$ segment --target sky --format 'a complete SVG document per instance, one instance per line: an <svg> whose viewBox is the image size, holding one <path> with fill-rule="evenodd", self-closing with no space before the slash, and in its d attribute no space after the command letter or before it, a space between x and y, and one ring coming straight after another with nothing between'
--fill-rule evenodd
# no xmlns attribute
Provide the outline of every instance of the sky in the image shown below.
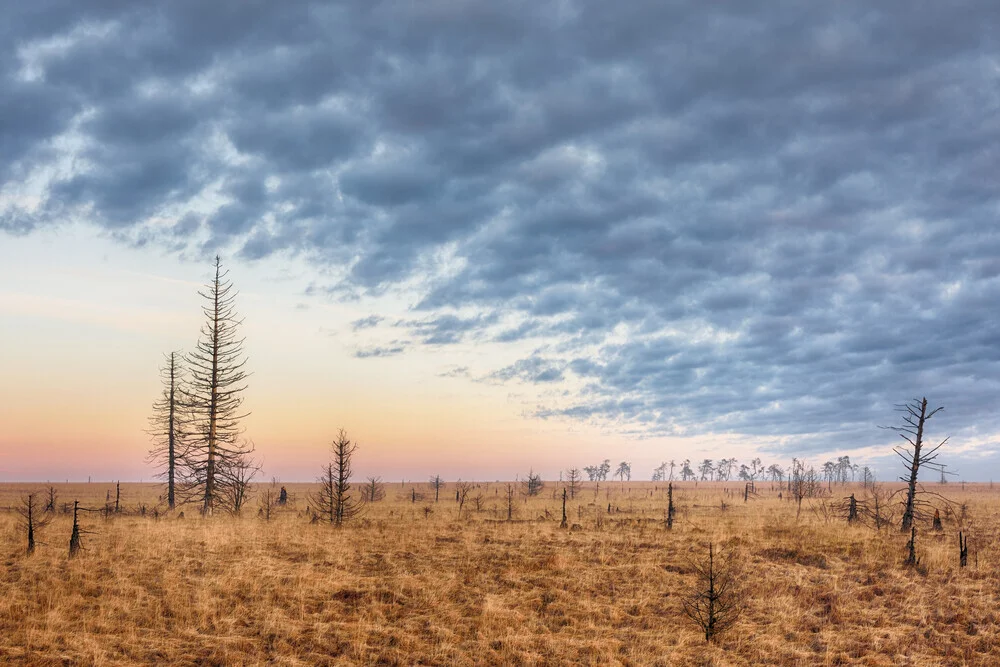
<svg viewBox="0 0 1000 667"><path fill-rule="evenodd" d="M270 478L310 480L341 426L360 444L355 470L393 480L427 478L508 479L533 469L552 479L567 467L628 459L637 479L667 460L760 456L765 462L822 461L845 454L890 478L902 472L893 456L895 405L920 396L945 409L928 426L930 440L950 439L940 458L967 481L999 478L1000 269L1000 38L994 1L922 2L466 2L38 2L5 6L0 46L0 479L149 479L146 426L164 353L193 349L201 322L198 292L219 253L238 288L250 377L245 426Z"/></svg>

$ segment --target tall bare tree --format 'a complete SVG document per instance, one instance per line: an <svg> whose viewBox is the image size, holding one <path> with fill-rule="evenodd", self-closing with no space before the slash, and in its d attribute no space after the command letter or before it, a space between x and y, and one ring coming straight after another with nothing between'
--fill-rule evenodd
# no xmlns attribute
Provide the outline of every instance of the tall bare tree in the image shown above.
<svg viewBox="0 0 1000 667"><path fill-rule="evenodd" d="M352 475L351 460L357 448L357 444L348 439L346 431L340 428L337 439L332 443L332 460L325 465L319 480L321 487L310 499L316 513L333 525L338 527L348 520L360 514L365 506L362 499L352 494L350 479Z"/></svg>
<svg viewBox="0 0 1000 667"><path fill-rule="evenodd" d="M163 385L161 397L153 405L153 412L149 419L150 426L147 430L154 442L148 454L148 461L161 469L157 476L167 480L167 502L170 509L175 508L179 465L185 453L184 414L182 399L185 392L181 355L177 352L170 352L160 370Z"/></svg>
<svg viewBox="0 0 1000 667"><path fill-rule="evenodd" d="M235 309L236 292L218 255L215 259L214 276L199 294L208 302L203 308L205 319L196 349L186 357L190 378L184 400L192 420L190 440L185 457L185 485L189 498L201 502L203 512L210 515L217 504L233 497L232 485L238 483L233 467L245 464L254 447L241 438L240 421L249 414L242 411L243 397L248 375L245 370L246 360L243 353L244 339L238 336L242 321Z"/></svg>
<svg viewBox="0 0 1000 667"><path fill-rule="evenodd" d="M929 411L927 398L914 399L905 404L895 406L896 410L902 413L902 426L881 427L897 432L909 445L894 448L895 453L901 457L907 469L907 475L899 477L901 481L907 482L907 487L901 526L903 532L909 531L924 502L917 497L918 490L917 485L919 470L923 467L929 467L939 472L942 467L934 462L938 455L938 450L948 441L948 437L929 449L924 448L925 423L944 408L940 406Z"/></svg>

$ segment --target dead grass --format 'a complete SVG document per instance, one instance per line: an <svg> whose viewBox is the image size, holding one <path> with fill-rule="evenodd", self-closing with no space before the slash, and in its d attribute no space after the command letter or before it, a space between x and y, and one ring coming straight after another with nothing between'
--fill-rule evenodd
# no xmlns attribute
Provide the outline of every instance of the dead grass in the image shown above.
<svg viewBox="0 0 1000 667"><path fill-rule="evenodd" d="M372 506L365 518L341 530L310 523L302 513L308 485L287 485L297 501L269 523L256 518L256 506L242 518L201 519L190 509L185 519L131 513L141 502L152 508L159 490L152 485L123 485L123 500L130 514L108 518L86 515L83 555L67 559L70 519L62 514L40 535L39 551L28 559L13 513L0 511L0 659L12 664L245 664L522 665L568 664L675 665L983 665L1000 664L1000 570L995 554L1000 532L1000 492L983 485L950 485L944 493L969 505L965 526L972 536L969 568L958 569L957 517L947 517L943 534L922 526L918 540L921 565L916 571L902 567L906 537L891 529L877 533L810 510L807 500L800 515L770 487L744 505L739 484L678 484L674 490L679 513L673 532L664 531L665 486L638 482L589 487L570 504L570 530L559 530L559 503L550 482L541 497L519 502L517 520L507 523L501 484L482 485L484 511L465 510L460 521L453 491L442 490L441 503L410 502L410 485L388 485L386 500ZM689 553L708 541L733 544L739 551L749 600L738 625L710 646L680 613L678 591L690 580ZM102 507L109 484L58 485L60 500ZM0 509L14 504L19 494L45 485L0 484ZM833 487L836 498L861 489Z"/></svg>

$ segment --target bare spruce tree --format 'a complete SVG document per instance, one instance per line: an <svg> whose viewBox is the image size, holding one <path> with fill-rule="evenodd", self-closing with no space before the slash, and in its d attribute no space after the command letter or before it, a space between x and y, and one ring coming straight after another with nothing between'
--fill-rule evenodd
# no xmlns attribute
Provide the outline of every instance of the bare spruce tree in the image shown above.
<svg viewBox="0 0 1000 667"><path fill-rule="evenodd" d="M576 492L580 489L582 482L582 475L580 470L576 468L570 468L566 474L566 488L568 488L571 500L576 498L575 497Z"/></svg>
<svg viewBox="0 0 1000 667"><path fill-rule="evenodd" d="M376 476L369 476L366 480L365 484L361 487L362 497L365 503L373 503L383 500L385 496L385 490L381 478Z"/></svg>
<svg viewBox="0 0 1000 667"><path fill-rule="evenodd" d="M917 497L919 489L917 485L919 470L923 467L939 471L943 469L941 465L934 462L938 455L938 450L947 442L948 437L929 449L924 448L925 423L944 408L942 406L928 411L928 400L924 397L896 406L897 411L902 413L902 426L884 427L897 433L909 444L893 449L903 461L907 471L906 475L899 478L907 484L901 528L902 532L908 532L921 509L926 503Z"/></svg>
<svg viewBox="0 0 1000 667"><path fill-rule="evenodd" d="M691 566L695 573L696 581L684 593L682 599L683 611L686 616L697 624L704 632L706 641L710 641L718 634L733 625L738 618L745 604L742 592L738 590L737 585L739 578L736 567L736 561L732 551L720 553L714 549L714 545L709 543L707 560L691 560Z"/></svg>
<svg viewBox="0 0 1000 667"><path fill-rule="evenodd" d="M30 493L21 498L21 506L16 508L16 512L20 517L20 522L26 533L27 543L26 554L30 556L34 553L36 546L36 541L37 533L51 521L52 516L40 513L39 504L34 493Z"/></svg>
<svg viewBox="0 0 1000 667"><path fill-rule="evenodd" d="M167 486L167 502L170 509L175 508L179 465L185 455L184 418L185 412L182 408L182 398L185 392L180 353L172 352L166 355L166 363L160 369L163 386L162 395L153 405L153 412L149 419L150 426L147 431L153 440L153 445L149 452L148 460L161 470L157 476L166 480Z"/></svg>
<svg viewBox="0 0 1000 667"><path fill-rule="evenodd" d="M542 491L544 484L540 474L530 470L526 478L522 483L524 487L524 494L531 497L538 495Z"/></svg>
<svg viewBox="0 0 1000 667"><path fill-rule="evenodd" d="M357 448L357 444L349 440L344 429L340 429L337 439L332 443L332 460L325 465L319 479L320 489L310 497L314 510L321 518L338 527L346 521L359 515L364 509L363 499L352 496L350 480L352 475L351 460Z"/></svg>
<svg viewBox="0 0 1000 667"><path fill-rule="evenodd" d="M186 357L190 377L184 399L191 421L189 445L184 459L185 485L187 498L201 503L203 513L211 515L217 504L227 504L232 511L239 509L231 506L233 499L239 497L239 490L232 487L239 484L241 473L233 468L250 465L247 461L253 450L253 446L241 438L240 421L248 415L242 411L243 394L247 377L243 352L244 339L238 336L242 321L235 309L236 292L218 255L215 259L214 276L200 293L207 303L203 308L205 319L196 349Z"/></svg>

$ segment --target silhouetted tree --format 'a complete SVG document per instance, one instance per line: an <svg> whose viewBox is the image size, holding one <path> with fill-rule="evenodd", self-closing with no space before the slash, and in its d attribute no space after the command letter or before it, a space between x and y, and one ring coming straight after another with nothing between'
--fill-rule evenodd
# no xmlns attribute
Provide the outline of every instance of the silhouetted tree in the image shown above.
<svg viewBox="0 0 1000 667"><path fill-rule="evenodd" d="M440 489L444 486L444 482L440 475L435 475L430 479L430 483L435 492L435 502L438 502L439 500Z"/></svg>
<svg viewBox="0 0 1000 667"><path fill-rule="evenodd" d="M724 458L719 460L716 466L716 479L720 481L727 481L731 478L733 467L737 464L737 459L733 458Z"/></svg>
<svg viewBox="0 0 1000 667"><path fill-rule="evenodd" d="M462 511L466 502L468 495L475 486L471 483L459 480L456 484L456 498L459 506L458 511L458 516L461 520Z"/></svg>
<svg viewBox="0 0 1000 667"><path fill-rule="evenodd" d="M180 353L172 352L166 355L166 364L159 369L163 385L161 397L153 405L147 432L154 441L148 455L148 461L159 469L157 477L165 479L167 484L167 501L169 509L174 509L176 501L176 486L178 479L179 465L186 453L184 445L185 441L183 399L185 392Z"/></svg>
<svg viewBox="0 0 1000 667"><path fill-rule="evenodd" d="M352 475L351 460L358 446L349 440L344 429L340 429L337 439L332 443L332 460L325 466L319 479L320 489L310 497L311 502L318 515L333 525L339 527L346 521L360 514L364 508L363 501L351 494L350 479Z"/></svg>
<svg viewBox="0 0 1000 667"><path fill-rule="evenodd" d="M221 259L216 256L214 277L199 294L208 302L203 308L205 319L196 349L185 358L190 374L183 402L191 417L190 438L184 458L186 497L201 501L203 513L210 515L221 498L238 496L238 491L226 487L240 479L240 474L229 469L247 464L247 458L253 451L252 445L241 439L240 421L248 415L242 411L244 384L248 376L244 369L246 361L243 355L243 340L237 333L242 322L234 308L237 293L222 266Z"/></svg>
<svg viewBox="0 0 1000 667"><path fill-rule="evenodd" d="M907 470L907 475L899 477L901 481L907 482L901 528L904 533L910 529L924 502L917 497L918 474L921 467L929 467L938 471L942 467L934 462L938 455L938 449L947 442L948 437L929 449L924 449L924 431L926 422L944 408L942 406L929 411L926 397L895 406L897 410L903 414L901 426L881 427L897 432L909 445L894 448L895 452L902 458Z"/></svg>
<svg viewBox="0 0 1000 667"><path fill-rule="evenodd" d="M667 511L666 526L668 530L672 530L675 517L675 506L673 500L673 495L672 482L668 484L668 506Z"/></svg>
<svg viewBox="0 0 1000 667"><path fill-rule="evenodd" d="M44 511L47 513L55 513L58 494L54 486L49 486L47 489L47 499Z"/></svg>
<svg viewBox="0 0 1000 667"><path fill-rule="evenodd" d="M53 516L42 514L39 510L39 503L37 502L35 493L29 493L21 498L21 505L15 509L20 518L20 523L26 534L27 541L26 554L30 556L34 553L36 546L36 533L49 524Z"/></svg>
<svg viewBox="0 0 1000 667"><path fill-rule="evenodd" d="M363 501L367 503L373 503L383 500L385 496L384 486L380 477L374 476L369 476L361 489Z"/></svg>
<svg viewBox="0 0 1000 667"><path fill-rule="evenodd" d="M272 489L268 488L258 496L258 516L269 522L275 509L281 504L279 497Z"/></svg>
<svg viewBox="0 0 1000 667"><path fill-rule="evenodd" d="M779 483L779 485L783 482L785 474L784 469L778 464L773 464L768 467L767 472L770 477L772 481L775 481Z"/></svg>
<svg viewBox="0 0 1000 667"><path fill-rule="evenodd" d="M544 484L540 474L536 473L531 470L523 482L525 495L529 496L529 497L538 495L544 487Z"/></svg>
<svg viewBox="0 0 1000 667"><path fill-rule="evenodd" d="M626 481L630 481L631 473L631 467L629 462L622 461L616 470L615 474L622 482Z"/></svg>
<svg viewBox="0 0 1000 667"><path fill-rule="evenodd" d="M82 548L81 537L81 529L79 523L79 501L75 500L73 506L73 519L71 535L69 546L69 557L73 557L77 555Z"/></svg>
<svg viewBox="0 0 1000 667"><path fill-rule="evenodd" d="M574 500L576 492L579 490L582 480L582 476L580 470L576 468L570 468L566 474L566 487L569 491L570 498Z"/></svg>
<svg viewBox="0 0 1000 667"><path fill-rule="evenodd" d="M224 509L234 515L240 514L247 501L253 481L261 469L259 464L246 452L242 452L217 470L217 475L219 495L217 496L218 502Z"/></svg>
<svg viewBox="0 0 1000 667"><path fill-rule="evenodd" d="M732 552L717 554L711 542L708 546L708 559L703 561L691 560L691 566L695 573L696 581L682 595L683 610L686 616L699 625L705 635L706 641L710 641L717 635L733 625L739 617L745 603L737 587L736 565Z"/></svg>

